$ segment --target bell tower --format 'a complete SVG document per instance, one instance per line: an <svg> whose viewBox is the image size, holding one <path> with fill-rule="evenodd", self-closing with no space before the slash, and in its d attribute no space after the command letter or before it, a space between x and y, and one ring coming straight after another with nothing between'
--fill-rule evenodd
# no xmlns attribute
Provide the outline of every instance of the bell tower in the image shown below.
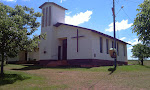
<svg viewBox="0 0 150 90"><path fill-rule="evenodd" d="M54 30L57 28L54 26L52 25L54 25L58 22L63 23L65 23L65 10L67 10L67 9L53 2L46 2L43 4L38 8L42 9L42 13L43 15L41 21L41 33L46 33L46 37L45 41L44 39L41 39L39 50L39 59L42 60L55 60L56 58L56 61L58 57L57 56L58 52L57 51L57 41L58 43L57 39L58 41L56 34L57 36L57 32L56 31L58 30Z"/></svg>
<svg viewBox="0 0 150 90"><path fill-rule="evenodd" d="M42 15L43 13L42 20L42 24L41 22L42 26L43 27L48 27L53 25L57 23L58 22L64 23L65 21L65 10L67 10L67 9L53 2L46 2L39 7L40 8L42 9Z"/></svg>

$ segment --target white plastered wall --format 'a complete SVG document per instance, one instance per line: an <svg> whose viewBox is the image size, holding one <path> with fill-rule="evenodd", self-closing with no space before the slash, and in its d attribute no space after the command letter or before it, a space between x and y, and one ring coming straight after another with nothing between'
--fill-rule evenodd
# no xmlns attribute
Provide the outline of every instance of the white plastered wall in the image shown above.
<svg viewBox="0 0 150 90"><path fill-rule="evenodd" d="M56 36L56 31L54 26L52 26L58 22L60 22L64 23L65 15L65 9L63 9L55 5L51 4L47 4L43 6L42 9L47 7L51 6L51 25L46 27L44 26L45 27L41 27L41 33L46 33L46 38L45 40L41 38L39 53L39 59L42 60L57 60L58 58L58 51L57 49L59 42ZM44 18L45 20L43 21L46 21L46 17ZM49 14L49 11L48 9L48 13ZM46 51L46 53L43 52ZM50 16L48 15L48 17Z"/></svg>
<svg viewBox="0 0 150 90"><path fill-rule="evenodd" d="M58 27L57 30L57 38L61 38L59 39L67 37L67 59L91 59L92 57L92 52L91 48L92 50L91 46L92 48L91 37L91 31L89 31L79 28L69 26L63 25L62 25ZM78 30L79 36L85 36L83 37L79 37L78 46L78 53L77 50L77 38L73 38L71 37L76 37L77 35L77 28L79 31Z"/></svg>
<svg viewBox="0 0 150 90"><path fill-rule="evenodd" d="M96 59L107 60L113 60L111 61L115 60L109 56L111 55L107 54L106 47L106 39L108 39L109 43L109 49L112 48L112 43L113 39L111 39L105 36L97 34L98 33L92 33L92 59ZM125 44L121 42L117 42L119 41L116 42L119 44L119 56L117 56L117 60L120 61L128 62L127 61L127 49L126 44ZM103 50L102 51L104 52L100 53L100 37L102 37L103 41L102 39L103 43L102 41L103 46ZM125 53L126 53L124 57L123 45L125 45ZM96 55L94 58L94 53Z"/></svg>
<svg viewBox="0 0 150 90"><path fill-rule="evenodd" d="M28 52L28 58L26 59L30 60L34 60L38 61L39 59L39 50L37 48L37 50L30 52Z"/></svg>
<svg viewBox="0 0 150 90"><path fill-rule="evenodd" d="M19 56L16 57L12 58L9 58L9 56L7 61L19 61Z"/></svg>

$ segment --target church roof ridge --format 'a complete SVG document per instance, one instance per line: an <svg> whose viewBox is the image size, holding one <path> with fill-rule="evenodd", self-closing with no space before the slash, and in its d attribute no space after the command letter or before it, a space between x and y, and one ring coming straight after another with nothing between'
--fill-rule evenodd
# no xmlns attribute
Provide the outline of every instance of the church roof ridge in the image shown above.
<svg viewBox="0 0 150 90"><path fill-rule="evenodd" d="M114 37L108 35L103 33L96 30L91 29L83 27L73 25L64 23L56 22L58 23L54 24L55 27L59 27L61 25L65 25L79 28L89 30L98 34L108 37L112 39L114 39ZM126 44L130 44L128 43L123 41L116 38L116 40L122 42Z"/></svg>
<svg viewBox="0 0 150 90"><path fill-rule="evenodd" d="M42 4L39 8L41 8L46 4L52 4L57 6L66 10L69 10L53 2L46 2Z"/></svg>

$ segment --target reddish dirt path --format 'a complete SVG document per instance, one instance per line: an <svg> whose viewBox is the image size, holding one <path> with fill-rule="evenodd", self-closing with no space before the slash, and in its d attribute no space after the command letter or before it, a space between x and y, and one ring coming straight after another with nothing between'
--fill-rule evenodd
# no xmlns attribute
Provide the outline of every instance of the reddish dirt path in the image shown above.
<svg viewBox="0 0 150 90"><path fill-rule="evenodd" d="M66 71L54 69L39 69L37 70L32 70L22 71L28 73L33 74L44 77L46 78L45 82L46 82L45 86L54 85L65 85L69 86L68 90L72 89L79 90L79 89L86 90L132 90L130 89L134 90L138 90L135 88L136 89L132 88L126 87L122 85L114 85L112 79L113 77L107 74L110 74L107 72L94 72L78 71Z"/></svg>
<svg viewBox="0 0 150 90"><path fill-rule="evenodd" d="M46 78L45 79L44 82L44 84L42 84L42 87L65 85L67 86L67 90L104 90L149 90L150 82L150 72L148 71L144 71L144 73L140 71L141 72L128 72L122 71L116 72L110 75L108 74L111 72L105 71L90 71L87 69L88 70L71 69L67 68L67 69L46 68L37 68L39 69L21 70L16 70L14 71L19 71L35 75ZM10 70L13 68L6 68Z"/></svg>

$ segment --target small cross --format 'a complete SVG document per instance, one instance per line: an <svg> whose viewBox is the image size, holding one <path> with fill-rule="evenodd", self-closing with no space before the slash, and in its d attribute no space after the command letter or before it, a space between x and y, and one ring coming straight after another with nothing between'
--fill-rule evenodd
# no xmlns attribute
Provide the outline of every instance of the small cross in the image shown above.
<svg viewBox="0 0 150 90"><path fill-rule="evenodd" d="M85 37L83 36L79 36L78 33L78 28L77 31L77 36L75 37L71 37L73 38L77 38L77 53L78 51L78 42L80 37Z"/></svg>
<svg viewBox="0 0 150 90"><path fill-rule="evenodd" d="M49 0L48 1L49 3Z"/></svg>

